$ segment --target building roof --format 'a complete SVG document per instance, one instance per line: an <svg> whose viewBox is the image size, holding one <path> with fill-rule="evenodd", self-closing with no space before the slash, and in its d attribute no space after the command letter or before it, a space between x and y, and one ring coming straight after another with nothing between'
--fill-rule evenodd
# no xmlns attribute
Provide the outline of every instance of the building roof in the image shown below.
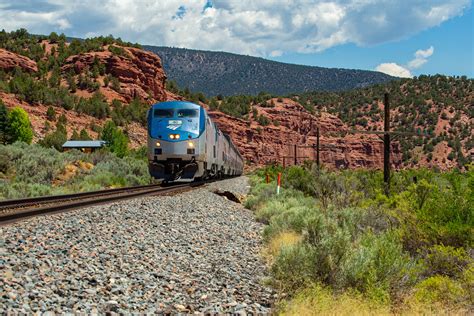
<svg viewBox="0 0 474 316"><path fill-rule="evenodd" d="M99 148L103 147L106 143L106 142L102 140L82 141L72 140L70 140L65 142L62 146L64 148Z"/></svg>

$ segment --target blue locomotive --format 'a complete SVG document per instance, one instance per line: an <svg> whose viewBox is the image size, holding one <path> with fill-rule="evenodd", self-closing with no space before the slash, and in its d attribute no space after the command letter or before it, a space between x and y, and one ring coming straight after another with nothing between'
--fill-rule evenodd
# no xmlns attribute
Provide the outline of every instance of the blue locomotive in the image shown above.
<svg viewBox="0 0 474 316"><path fill-rule="evenodd" d="M220 131L208 115L204 108L194 103L183 101L168 101L154 104L148 112L148 152L149 170L152 177L165 181L188 180L195 180L219 177L241 175L243 171L243 158L229 136Z"/></svg>

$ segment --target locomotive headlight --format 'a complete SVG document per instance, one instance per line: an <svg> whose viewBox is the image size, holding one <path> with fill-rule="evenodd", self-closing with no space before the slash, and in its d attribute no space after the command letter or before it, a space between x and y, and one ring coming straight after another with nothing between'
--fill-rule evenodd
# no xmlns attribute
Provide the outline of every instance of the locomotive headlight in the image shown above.
<svg viewBox="0 0 474 316"><path fill-rule="evenodd" d="M174 139L175 137L175 135L173 134L171 134L169 135L170 139Z"/></svg>
<svg viewBox="0 0 474 316"><path fill-rule="evenodd" d="M160 147L161 145L161 143L160 142L156 142L156 147Z"/></svg>
<svg viewBox="0 0 474 316"><path fill-rule="evenodd" d="M175 136L175 139L179 139L180 137L180 135L178 134L173 135Z"/></svg>
<svg viewBox="0 0 474 316"><path fill-rule="evenodd" d="M190 148L194 148L194 143L190 141L188 143L188 147Z"/></svg>

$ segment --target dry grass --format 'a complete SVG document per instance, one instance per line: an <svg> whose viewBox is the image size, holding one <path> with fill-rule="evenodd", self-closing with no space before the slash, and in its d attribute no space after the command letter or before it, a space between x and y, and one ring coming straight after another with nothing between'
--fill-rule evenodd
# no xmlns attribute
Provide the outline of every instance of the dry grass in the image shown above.
<svg viewBox="0 0 474 316"><path fill-rule="evenodd" d="M302 240L302 236L292 231L288 231L280 233L272 238L268 243L264 251L264 256L268 263L271 264L274 258L278 256L282 248L292 246L298 243Z"/></svg>
<svg viewBox="0 0 474 316"><path fill-rule="evenodd" d="M363 298L359 295L355 293L346 293L339 295L332 294L330 290L322 288L321 286L316 285L301 292L283 306L280 313L282 315L297 316L330 315L390 315L390 308L386 306L377 305Z"/></svg>
<svg viewBox="0 0 474 316"><path fill-rule="evenodd" d="M472 310L465 308L448 307L440 303L424 304L408 299L403 306L396 306L395 310L389 305L380 305L365 298L360 294L350 291L338 295L334 294L332 290L316 285L300 292L290 300L281 303L279 311L279 315L292 316L336 315L399 315L462 315L472 315Z"/></svg>
<svg viewBox="0 0 474 316"><path fill-rule="evenodd" d="M78 174L82 172L86 172L91 170L95 167L92 163L81 161L83 160L77 160L77 161L65 165L64 168L61 173L57 175L55 179L53 179L52 184L52 186L60 186L64 184L66 182L73 178Z"/></svg>

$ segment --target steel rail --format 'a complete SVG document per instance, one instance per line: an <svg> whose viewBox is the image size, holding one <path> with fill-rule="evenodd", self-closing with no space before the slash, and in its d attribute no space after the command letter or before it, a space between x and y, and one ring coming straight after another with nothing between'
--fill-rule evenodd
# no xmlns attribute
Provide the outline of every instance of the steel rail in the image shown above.
<svg viewBox="0 0 474 316"><path fill-rule="evenodd" d="M47 196L33 197L16 199L0 200L0 210L13 208L20 207L48 202L48 203L56 201L74 199L82 197L93 196L97 195L99 193L105 194L112 193L122 192L131 189L152 188L158 185L144 185L131 187L121 188L106 189L97 191L90 191L77 193Z"/></svg>
<svg viewBox="0 0 474 316"><path fill-rule="evenodd" d="M110 189L71 194L20 199L0 201L0 224L8 223L29 217L51 213L63 211L115 201L153 194L162 194L175 192L205 184L210 181L201 181L175 185L171 186L149 185Z"/></svg>

